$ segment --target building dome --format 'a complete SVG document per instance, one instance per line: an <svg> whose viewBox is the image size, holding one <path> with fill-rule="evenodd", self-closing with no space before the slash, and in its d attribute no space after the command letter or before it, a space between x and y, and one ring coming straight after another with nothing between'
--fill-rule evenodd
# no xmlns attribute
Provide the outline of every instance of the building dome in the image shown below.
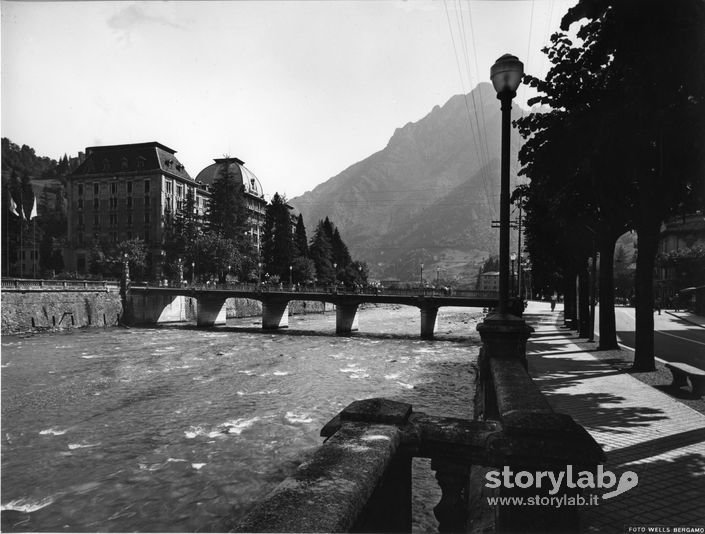
<svg viewBox="0 0 705 534"><path fill-rule="evenodd" d="M251 171L244 166L244 162L237 158L221 158L219 159L214 159L214 163L200 171L195 180L203 183L209 186L212 185L219 175L224 164L228 164L228 172L237 179L238 178L242 181L246 193L262 198L264 195L260 181Z"/></svg>

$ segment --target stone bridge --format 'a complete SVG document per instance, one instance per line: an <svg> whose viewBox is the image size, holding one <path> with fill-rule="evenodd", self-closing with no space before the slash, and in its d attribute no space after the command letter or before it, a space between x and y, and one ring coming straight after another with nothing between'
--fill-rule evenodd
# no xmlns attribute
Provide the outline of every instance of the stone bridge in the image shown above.
<svg viewBox="0 0 705 534"><path fill-rule="evenodd" d="M421 338L432 339L436 328L438 309L446 306L491 308L497 305L497 293L489 291L454 291L430 289L392 290L379 289L352 291L334 289L308 288L300 290L257 286L253 284L229 284L218 286L199 286L167 287L131 285L127 295L141 296L140 301L148 305L166 301L165 297L190 297L197 300L197 325L204 326L226 324L226 299L231 298L243 298L259 300L262 304L262 329L275 329L288 327L289 303L294 300L326 302L336 306L336 334L347 334L358 329L358 307L364 303L409 305L419 308L421 315Z"/></svg>

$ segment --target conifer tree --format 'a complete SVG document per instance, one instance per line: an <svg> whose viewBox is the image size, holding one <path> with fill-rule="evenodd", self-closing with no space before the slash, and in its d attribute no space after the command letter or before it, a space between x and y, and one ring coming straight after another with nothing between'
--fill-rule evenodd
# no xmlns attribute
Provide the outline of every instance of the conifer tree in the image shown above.
<svg viewBox="0 0 705 534"><path fill-rule="evenodd" d="M298 257L309 258L308 240L302 214L299 214L297 219L294 237L294 256Z"/></svg>
<svg viewBox="0 0 705 534"><path fill-rule="evenodd" d="M265 222L263 232L262 256L266 271L271 275L278 275L282 281L289 278L289 268L292 264L294 257L294 243L291 228L291 219L286 199L276 192L271 201L267 206L265 212Z"/></svg>
<svg viewBox="0 0 705 534"><path fill-rule="evenodd" d="M214 181L211 188L211 195L206 216L208 225L208 231L216 233L222 237L233 241L235 245L242 245L247 228L248 216L244 193L244 186L231 167L233 160L225 158L219 169L218 177Z"/></svg>
<svg viewBox="0 0 705 534"><path fill-rule="evenodd" d="M325 221L319 221L313 236L309 249L310 257L314 263L318 282L324 284L329 284L334 282L335 278L335 271L333 267L333 249ZM330 223L326 217L329 225Z"/></svg>

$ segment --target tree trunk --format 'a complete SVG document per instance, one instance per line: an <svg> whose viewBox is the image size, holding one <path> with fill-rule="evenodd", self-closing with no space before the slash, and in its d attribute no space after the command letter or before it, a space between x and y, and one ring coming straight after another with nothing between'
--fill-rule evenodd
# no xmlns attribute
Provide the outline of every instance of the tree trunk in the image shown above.
<svg viewBox="0 0 705 534"><path fill-rule="evenodd" d="M636 327L635 338L635 352L633 366L633 370L640 371L655 371L654 346L654 306L653 273L658 246L660 224L652 224L645 228L639 229L638 233L638 250L635 279Z"/></svg>
<svg viewBox="0 0 705 534"><path fill-rule="evenodd" d="M576 326L577 321L576 310L576 297L575 293L576 281L576 274L572 267L568 267L565 272L564 285L563 291L564 293L564 325L573 330Z"/></svg>
<svg viewBox="0 0 705 534"><path fill-rule="evenodd" d="M613 273L614 251L617 238L610 235L606 232L601 232L599 240L599 252L600 256L599 275L599 343L598 350L611 350L620 349L617 342L614 304L614 288Z"/></svg>
<svg viewBox="0 0 705 534"><path fill-rule="evenodd" d="M578 274L578 306L579 328L579 336L583 338L589 338L591 325L590 324L590 278L587 267L587 262L584 262Z"/></svg>

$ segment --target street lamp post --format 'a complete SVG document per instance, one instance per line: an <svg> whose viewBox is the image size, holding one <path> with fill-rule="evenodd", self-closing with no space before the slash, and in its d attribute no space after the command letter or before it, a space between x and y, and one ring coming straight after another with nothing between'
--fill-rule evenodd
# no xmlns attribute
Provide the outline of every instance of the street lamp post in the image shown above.
<svg viewBox="0 0 705 534"><path fill-rule="evenodd" d="M509 290L508 286L509 270L509 219L510 213L509 190L509 164L511 120L511 102L521 81L523 74L523 64L516 56L505 54L497 60L491 68L491 79L501 105L502 116L501 121L502 126L501 141L501 174L500 207L500 234L499 253L500 259L499 272L499 313L503 315L508 313Z"/></svg>
<svg viewBox="0 0 705 534"><path fill-rule="evenodd" d="M423 273L424 265L422 262L420 265L420 283L422 290L423 288Z"/></svg>
<svg viewBox="0 0 705 534"><path fill-rule="evenodd" d="M261 284L262 280L261 279L261 273L262 263L260 262L258 262L258 284L262 285Z"/></svg>
<svg viewBox="0 0 705 534"><path fill-rule="evenodd" d="M440 269L438 266L436 270L437 274L436 285L438 287L440 283L439 281L440 277Z"/></svg>
<svg viewBox="0 0 705 534"><path fill-rule="evenodd" d="M515 287L515 273L514 269L516 258L517 260L517 256L515 253L511 253L510 257L511 263L511 284L510 293L513 297L516 296Z"/></svg>
<svg viewBox="0 0 705 534"><path fill-rule="evenodd" d="M191 265L192 267L192 272L191 270L192 277L191 284L194 285L195 285L195 262L192 261Z"/></svg>
<svg viewBox="0 0 705 534"><path fill-rule="evenodd" d="M183 265L182 258L179 257L178 260L177 264L178 278L178 283L179 287L183 287Z"/></svg>
<svg viewBox="0 0 705 534"><path fill-rule="evenodd" d="M292 274L293 266L291 265L289 265L289 283L290 289L292 286Z"/></svg>

